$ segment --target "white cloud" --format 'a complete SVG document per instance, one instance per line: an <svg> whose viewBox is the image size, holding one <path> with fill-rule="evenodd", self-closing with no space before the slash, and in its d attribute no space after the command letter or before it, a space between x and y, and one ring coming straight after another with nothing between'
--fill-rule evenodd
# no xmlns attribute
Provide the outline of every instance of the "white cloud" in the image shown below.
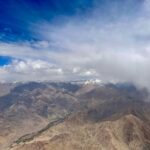
<svg viewBox="0 0 150 150"><path fill-rule="evenodd" d="M0 80L4 82L5 81L10 81L8 82L15 81L29 81L46 80L52 80L57 79L58 76L61 79L60 77L63 76L63 69L61 68L56 67L56 66L45 61L37 60L30 60L22 61L14 60L12 64L6 65L2 67L1 66L0 73Z"/></svg>
<svg viewBox="0 0 150 150"><path fill-rule="evenodd" d="M146 6L148 5L145 0L143 7L139 13L138 17L132 16L127 18L123 16L115 22L101 22L104 20L96 16L89 18L83 20L85 21L72 19L66 23L57 26L53 26L48 23L35 28L43 39L41 42L23 43L18 43L14 44L10 43L0 43L0 55L5 55L20 59L13 62L13 63L0 69L0 80L12 81L17 80L70 80L86 78L99 78L105 81L123 81L132 82L138 85L150 88L149 78L150 76L150 22L147 13Z"/></svg>

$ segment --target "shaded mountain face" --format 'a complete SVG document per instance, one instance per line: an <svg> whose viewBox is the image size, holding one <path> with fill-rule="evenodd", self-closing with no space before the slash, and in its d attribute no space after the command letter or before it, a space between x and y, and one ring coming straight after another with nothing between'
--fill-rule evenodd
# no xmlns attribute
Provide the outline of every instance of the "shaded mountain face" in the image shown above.
<svg viewBox="0 0 150 150"><path fill-rule="evenodd" d="M123 143L124 149L135 149L134 141L137 144L136 148L140 145L141 149L145 148L144 150L149 146L149 121L150 105L148 101L149 97L149 93L145 90L138 90L135 86L128 84L117 84L115 85L111 84L101 85L87 84L89 85L74 83L56 83L44 82L42 83L31 82L27 83L20 83L15 86L6 94L0 97L0 149L13 149L22 150L26 149L30 150L42 150L40 149L50 150L50 148L54 150L61 149L69 150L82 149L90 150L99 149L111 149L109 148L120 150L118 149ZM130 147L127 142L128 136L132 136L128 139L134 139ZM132 131L127 131L131 123ZM107 142L103 141L104 137L108 138ZM134 134L138 134L138 138L134 138ZM116 132L118 127L119 129L118 133ZM127 130L125 134L123 130Z"/></svg>
<svg viewBox="0 0 150 150"><path fill-rule="evenodd" d="M70 93L61 89L57 89L50 86L45 83L46 84L40 83L30 83L26 84L20 85L11 90L11 93L0 98L0 110L3 112L13 107L13 106L17 108L16 109L22 106L27 108L29 112L30 110L34 113L35 112L40 115L44 117L48 117L47 116L52 110L51 108L49 111L49 107L52 106L53 108L56 107L62 111L63 109L67 109L70 110L74 108L74 105L72 108L73 103L76 103L77 101L76 97ZM48 113L44 112L47 111Z"/></svg>
<svg viewBox="0 0 150 150"><path fill-rule="evenodd" d="M39 130L44 127L50 122L58 118L60 118L70 113L71 112L76 110L79 104L77 99L73 94L69 92L59 88L55 88L48 83L38 83L32 82L30 83L20 84L13 88L8 94L1 97L0 98L0 138L2 138L0 145L4 150L3 146L4 146L10 143L15 139L18 138L23 135L29 133Z"/></svg>
<svg viewBox="0 0 150 150"><path fill-rule="evenodd" d="M0 96L3 96L8 94L11 90L12 89L16 86L16 84L6 83L0 83Z"/></svg>

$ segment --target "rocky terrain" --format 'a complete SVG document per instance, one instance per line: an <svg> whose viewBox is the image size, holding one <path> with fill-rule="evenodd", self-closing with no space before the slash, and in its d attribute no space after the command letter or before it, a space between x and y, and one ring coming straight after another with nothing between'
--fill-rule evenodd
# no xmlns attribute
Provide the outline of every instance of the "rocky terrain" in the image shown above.
<svg viewBox="0 0 150 150"><path fill-rule="evenodd" d="M44 127L50 122L58 118L62 117L75 110L78 106L78 101L76 97L69 92L63 89L59 88L55 88L52 86L46 83L35 83L34 82L30 83L20 84L14 87L11 91L4 95L0 97L0 140L0 148L5 150L7 146L15 139L16 139L25 134L40 130Z"/></svg>
<svg viewBox="0 0 150 150"><path fill-rule="evenodd" d="M38 134L35 138L30 141L22 142L16 145L15 144L12 146L12 150L61 150L59 149L68 150L136 150L149 150L150 146L150 131L149 124L140 119L134 115L130 114L129 116L129 114L115 120L99 122L93 122L87 121L86 123L81 120L77 120L76 123L69 120L52 127L48 129L39 135Z"/></svg>
<svg viewBox="0 0 150 150"><path fill-rule="evenodd" d="M41 83L34 82L20 83L10 89L8 93L0 97L0 150L58 150L113 150L150 150L150 113L149 92L145 89L138 89L134 86L126 83L114 84L100 84L68 83L57 83L45 82Z"/></svg>
<svg viewBox="0 0 150 150"><path fill-rule="evenodd" d="M3 96L8 94L11 90L12 89L16 86L17 86L17 84L7 83L0 83L0 96Z"/></svg>

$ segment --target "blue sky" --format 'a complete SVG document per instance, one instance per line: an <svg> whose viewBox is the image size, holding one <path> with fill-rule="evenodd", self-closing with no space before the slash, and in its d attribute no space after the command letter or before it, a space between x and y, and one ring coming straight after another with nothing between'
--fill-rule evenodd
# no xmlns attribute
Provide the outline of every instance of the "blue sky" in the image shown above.
<svg viewBox="0 0 150 150"><path fill-rule="evenodd" d="M37 0L8 0L4 1L0 1L0 19L1 17L0 24L0 40L1 42L12 43L10 42L16 43L22 41L24 42L31 41L41 40L41 38L37 36L35 36L32 32L32 24L35 24L39 22L47 22L52 23L54 19L59 18L63 19L63 17L71 17L73 16L85 14L88 8L92 7L92 1L86 0L77 0L73 1L67 0ZM11 56L0 56L0 66L7 65L13 61L10 60L12 60Z"/></svg>
<svg viewBox="0 0 150 150"><path fill-rule="evenodd" d="M2 66L10 64L12 60L12 58L7 56L0 56L0 66Z"/></svg>
<svg viewBox="0 0 150 150"><path fill-rule="evenodd" d="M38 40L41 38L36 36L32 34L32 28L31 28L33 24L37 24L42 22L46 22L53 23L57 20L59 20L59 23L64 22L67 17L74 18L72 17L82 18L91 17L92 14L95 9L96 6L98 6L99 11L97 12L99 16L97 17L101 17L104 19L108 19L112 20L119 16L121 14L130 15L134 14L139 11L139 7L140 7L143 0L125 0L127 1L119 0L71 0L73 1L67 0L7 0L3 1L0 1L0 31L1 31L0 35L0 39L4 41L14 41L12 42L23 40ZM115 13L114 16L111 14Z"/></svg>
<svg viewBox="0 0 150 150"><path fill-rule="evenodd" d="M105 82L132 82L140 86L149 87L149 80L150 72L149 70L150 64L150 1L148 0L65 0L7 0L3 1L1 0L0 5L0 82L7 82L21 81L46 80L75 80L97 78Z"/></svg>
<svg viewBox="0 0 150 150"><path fill-rule="evenodd" d="M30 29L31 25L39 22L46 21L52 22L53 19L64 17L71 17L77 15L84 15L89 10L87 9L92 7L92 1L88 0L72 0L74 1L66 0L17 0L8 0L4 1L0 1L0 12L1 22L0 20L1 39L4 40L12 41L19 40L27 40L38 39L38 38L32 35L32 29Z"/></svg>

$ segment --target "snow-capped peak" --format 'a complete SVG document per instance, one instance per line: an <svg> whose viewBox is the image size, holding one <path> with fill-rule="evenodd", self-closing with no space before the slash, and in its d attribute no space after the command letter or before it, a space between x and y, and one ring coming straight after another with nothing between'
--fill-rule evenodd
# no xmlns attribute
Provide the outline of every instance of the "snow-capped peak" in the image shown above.
<svg viewBox="0 0 150 150"><path fill-rule="evenodd" d="M99 79L89 79L91 80L87 80L83 83L86 84L101 84L103 82Z"/></svg>

